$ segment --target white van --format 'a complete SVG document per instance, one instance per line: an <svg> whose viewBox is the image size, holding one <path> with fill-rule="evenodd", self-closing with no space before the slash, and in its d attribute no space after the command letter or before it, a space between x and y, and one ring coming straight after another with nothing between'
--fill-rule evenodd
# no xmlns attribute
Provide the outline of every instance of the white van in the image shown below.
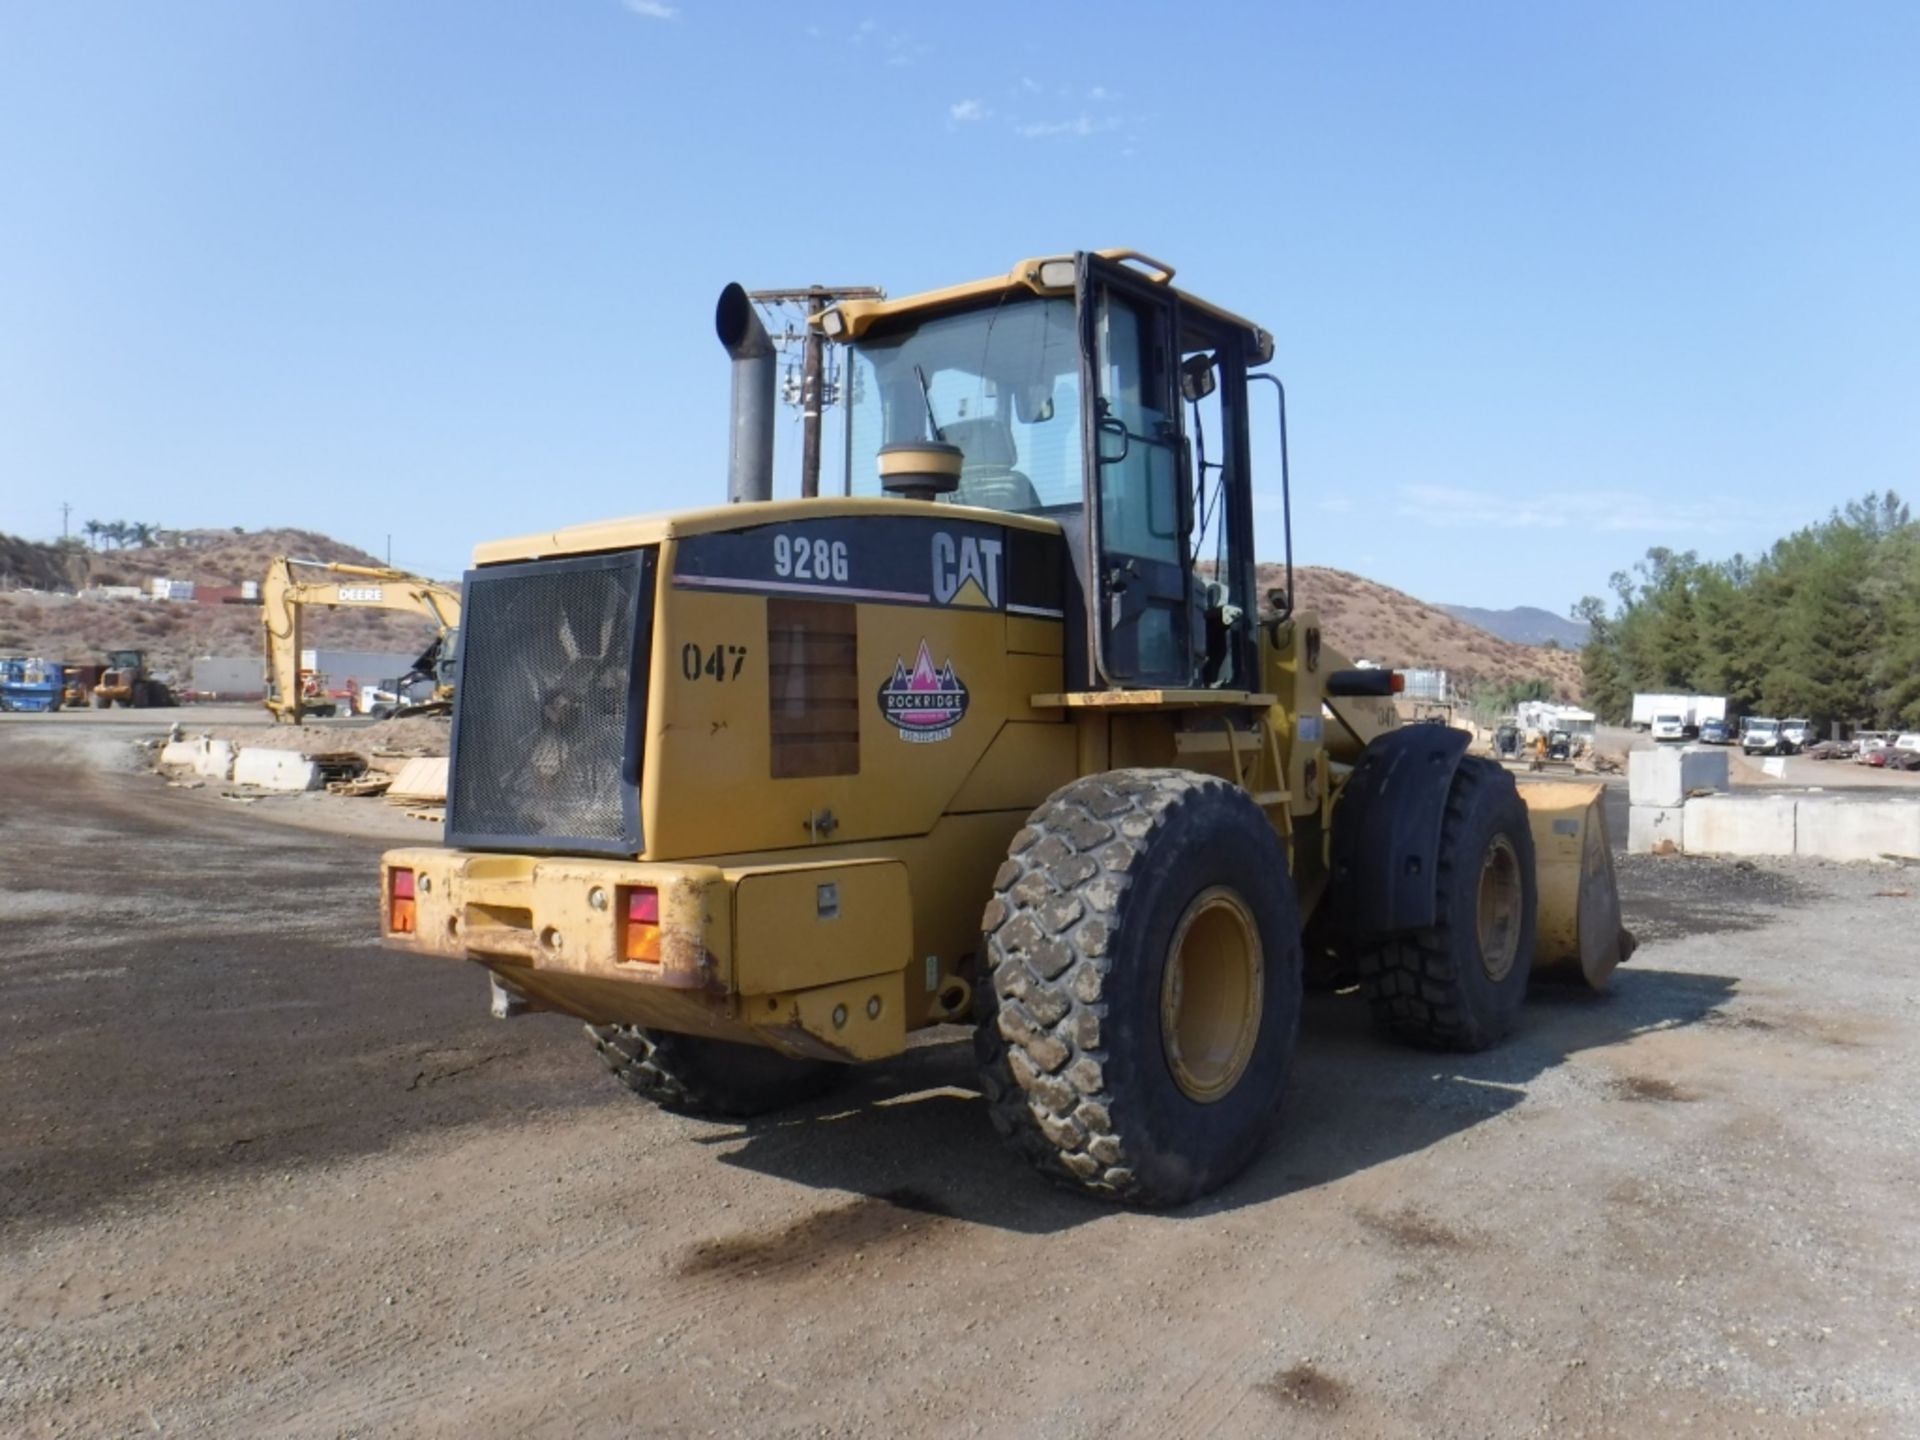
<svg viewBox="0 0 1920 1440"><path fill-rule="evenodd" d="M1685 737L1685 728L1683 717L1677 714L1660 714L1655 716L1650 727L1651 736L1656 741L1682 741Z"/></svg>

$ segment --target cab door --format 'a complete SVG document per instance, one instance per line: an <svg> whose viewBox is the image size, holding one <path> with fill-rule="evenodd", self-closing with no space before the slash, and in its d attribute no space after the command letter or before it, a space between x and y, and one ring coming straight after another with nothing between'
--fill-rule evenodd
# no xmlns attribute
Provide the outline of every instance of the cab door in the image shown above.
<svg viewBox="0 0 1920 1440"><path fill-rule="evenodd" d="M1189 685L1193 670L1187 538L1190 527L1187 449L1180 425L1176 298L1169 290L1112 261L1084 253L1077 263L1083 353L1088 500L1095 676L1108 685L1127 688Z"/></svg>

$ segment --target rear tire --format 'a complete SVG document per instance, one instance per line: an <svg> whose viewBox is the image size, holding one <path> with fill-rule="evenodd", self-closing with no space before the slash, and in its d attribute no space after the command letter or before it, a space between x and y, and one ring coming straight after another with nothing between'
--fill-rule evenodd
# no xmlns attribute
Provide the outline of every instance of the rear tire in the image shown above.
<svg viewBox="0 0 1920 1440"><path fill-rule="evenodd" d="M1185 771L1130 769L1084 778L1056 792L1015 836L982 921L990 973L981 986L976 1048L993 1124L1038 1168L1056 1182L1135 1205L1171 1207L1213 1190L1242 1170L1266 1144L1293 1053L1301 1006L1301 938L1285 851L1269 820L1243 791L1217 778Z"/></svg>
<svg viewBox="0 0 1920 1440"><path fill-rule="evenodd" d="M1439 850L1435 925L1413 934L1391 938L1360 955L1360 977L1377 1027L1399 1040L1426 1048L1476 1052L1497 1043L1516 1027L1534 957L1537 904L1534 852L1526 809L1511 776L1492 762L1468 756L1456 771L1444 816Z"/></svg>
<svg viewBox="0 0 1920 1440"><path fill-rule="evenodd" d="M848 1067L830 1062L794 1059L765 1047L630 1026L587 1026L587 1031L604 1063L622 1084L665 1109L698 1116L748 1118L809 1100L835 1087L845 1076Z"/></svg>

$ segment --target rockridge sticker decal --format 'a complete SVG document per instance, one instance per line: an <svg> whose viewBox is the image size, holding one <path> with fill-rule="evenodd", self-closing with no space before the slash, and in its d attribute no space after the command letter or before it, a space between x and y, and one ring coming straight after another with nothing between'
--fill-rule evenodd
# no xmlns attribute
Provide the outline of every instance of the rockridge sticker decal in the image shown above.
<svg viewBox="0 0 1920 1440"><path fill-rule="evenodd" d="M902 658L897 658L895 671L878 691L878 702L884 719L899 730L902 740L913 743L932 743L950 739L955 724L965 715L970 699L966 686L957 677L950 659L936 671L927 642L922 639L911 671Z"/></svg>

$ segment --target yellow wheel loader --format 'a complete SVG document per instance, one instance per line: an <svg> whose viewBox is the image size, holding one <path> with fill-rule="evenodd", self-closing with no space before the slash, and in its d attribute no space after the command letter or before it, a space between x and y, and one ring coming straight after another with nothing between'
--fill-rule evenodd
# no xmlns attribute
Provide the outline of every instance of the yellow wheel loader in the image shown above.
<svg viewBox="0 0 1920 1440"><path fill-rule="evenodd" d="M483 544L467 577L444 847L395 849L382 860L383 933L389 945L486 966L498 1014L540 1008L578 1016L621 1081L670 1109L744 1117L804 1098L932 1025L973 1023L985 1101L1000 1132L1049 1177L1128 1204L1176 1205L1225 1183L1266 1143L1295 1045L1305 984L1357 985L1385 1034L1413 1044L1472 1051L1513 1029L1530 979L1555 968L1600 986L1626 949L1596 785L1521 786L1449 726L1398 724L1393 672L1350 667L1285 590L1255 595L1253 429L1275 423L1285 513L1285 414L1266 330L1173 287L1173 268L1130 251L1029 259L1003 276L907 299L842 301L813 321L844 353L849 402L840 496L771 501L772 351L742 289L723 292L716 324L735 365L729 505Z"/></svg>
<svg viewBox="0 0 1920 1440"><path fill-rule="evenodd" d="M435 640L415 663L415 674L436 682L432 698L417 705L400 707L399 714L447 713L454 698L454 658L461 617L461 594L456 588L396 569L277 556L270 562L261 587L267 686L266 706L278 721L299 724L308 716L329 716L335 713L335 701L308 693L308 675L301 669L303 609L314 605L409 612L424 616L436 626Z"/></svg>
<svg viewBox="0 0 1920 1440"><path fill-rule="evenodd" d="M146 651L134 649L107 651L107 661L91 691L91 706L96 709L121 708L158 708L172 706L177 703L169 685L151 676L146 661Z"/></svg>

